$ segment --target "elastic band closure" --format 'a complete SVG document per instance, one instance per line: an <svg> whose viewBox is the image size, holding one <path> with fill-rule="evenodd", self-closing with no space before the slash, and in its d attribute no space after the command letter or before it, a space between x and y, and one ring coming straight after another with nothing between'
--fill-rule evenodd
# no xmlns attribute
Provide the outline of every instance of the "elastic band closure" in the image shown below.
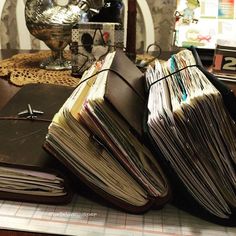
<svg viewBox="0 0 236 236"><path fill-rule="evenodd" d="M0 120L16 120L27 121L31 121L36 122L34 121L38 122L36 121L43 122L47 122L49 123L53 120L39 118L35 117L25 117L11 116L8 116L4 117L0 117Z"/></svg>
<svg viewBox="0 0 236 236"><path fill-rule="evenodd" d="M110 71L114 73L115 74L120 77L121 80L125 82L140 99L144 102L145 102L145 100L143 96L135 89L131 86L129 82L117 71L109 68L110 69L104 69L99 71L93 75L90 76L79 83L76 87L80 86L83 83L89 80L95 76L101 73L106 71Z"/></svg>
<svg viewBox="0 0 236 236"><path fill-rule="evenodd" d="M190 65L178 70L174 72L159 79L158 79L152 83L150 84L149 89L149 91L151 87L158 82L162 80L167 79L167 78L172 76L173 75L178 73L188 68L193 67L200 67L200 66L196 64L194 65Z"/></svg>

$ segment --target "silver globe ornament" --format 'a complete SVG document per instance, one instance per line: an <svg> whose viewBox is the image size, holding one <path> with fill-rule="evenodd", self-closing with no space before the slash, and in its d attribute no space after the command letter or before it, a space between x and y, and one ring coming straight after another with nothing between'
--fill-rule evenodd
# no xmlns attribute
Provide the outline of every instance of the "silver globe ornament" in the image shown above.
<svg viewBox="0 0 236 236"><path fill-rule="evenodd" d="M66 46L70 43L71 39L71 32L73 25L84 20L91 5L91 0L48 0L27 0L25 6L25 13L26 25L30 33L38 39L41 40L51 49L52 55L41 63L39 67L50 70L62 70L71 69L71 64L70 60L65 59L63 52Z"/></svg>

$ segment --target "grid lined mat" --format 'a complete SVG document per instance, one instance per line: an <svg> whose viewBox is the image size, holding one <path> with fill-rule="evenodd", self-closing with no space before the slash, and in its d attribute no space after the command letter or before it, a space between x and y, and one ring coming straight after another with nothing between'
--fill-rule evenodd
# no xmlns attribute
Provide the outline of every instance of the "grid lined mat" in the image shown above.
<svg viewBox="0 0 236 236"><path fill-rule="evenodd" d="M52 234L67 235L92 236L180 236L236 236L236 228L228 228L213 224L190 215L170 205L166 205L162 210L152 210L144 214L138 215L129 214L100 205L81 196L75 195L73 201L67 205L58 206L7 201L0 200L0 229L7 229L46 233Z"/></svg>
<svg viewBox="0 0 236 236"><path fill-rule="evenodd" d="M71 76L71 70L56 71L50 70L40 69L39 65L41 61L47 58L51 55L51 51L40 51L42 52L28 53L23 53L12 56L11 58L0 61L0 77L9 78L10 82L18 86L22 86L26 84L33 83L41 83L54 84L75 87L79 83L79 79ZM69 52L65 52L65 57L70 57Z"/></svg>

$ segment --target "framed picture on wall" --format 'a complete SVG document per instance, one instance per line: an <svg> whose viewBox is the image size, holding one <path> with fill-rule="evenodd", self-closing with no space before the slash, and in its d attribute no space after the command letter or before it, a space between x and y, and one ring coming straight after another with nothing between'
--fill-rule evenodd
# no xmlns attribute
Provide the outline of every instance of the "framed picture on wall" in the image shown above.
<svg viewBox="0 0 236 236"><path fill-rule="evenodd" d="M215 48L217 39L223 37L235 35L236 37L236 5L234 0L193 0L178 0L177 6L177 10L175 14L176 18L176 22L175 27L176 33L175 42L176 46L187 47L190 45L203 48Z"/></svg>
<svg viewBox="0 0 236 236"><path fill-rule="evenodd" d="M216 48L217 40L223 38L236 38L236 1L232 0L177 0L177 9L175 13L176 22L175 23L175 46L181 47L185 47L194 46L203 51L201 52L207 52L202 49L207 49L208 56Z"/></svg>

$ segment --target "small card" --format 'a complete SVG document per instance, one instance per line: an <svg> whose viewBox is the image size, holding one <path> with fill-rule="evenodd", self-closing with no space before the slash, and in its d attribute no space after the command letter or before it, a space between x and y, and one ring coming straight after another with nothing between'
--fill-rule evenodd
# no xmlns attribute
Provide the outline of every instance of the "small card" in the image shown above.
<svg viewBox="0 0 236 236"><path fill-rule="evenodd" d="M123 29L121 25L117 23L99 23L87 22L85 23L79 23L74 26L72 30L72 42L70 47L72 54L72 75L76 77L81 76L85 70L89 68L94 62L102 59L108 52L112 52L117 48L124 48L124 33Z"/></svg>
<svg viewBox="0 0 236 236"><path fill-rule="evenodd" d="M214 56L213 71L214 74L220 79L225 80L229 80L233 82L236 82L236 43L231 42L226 40L221 42L224 42L220 44L217 44Z"/></svg>

